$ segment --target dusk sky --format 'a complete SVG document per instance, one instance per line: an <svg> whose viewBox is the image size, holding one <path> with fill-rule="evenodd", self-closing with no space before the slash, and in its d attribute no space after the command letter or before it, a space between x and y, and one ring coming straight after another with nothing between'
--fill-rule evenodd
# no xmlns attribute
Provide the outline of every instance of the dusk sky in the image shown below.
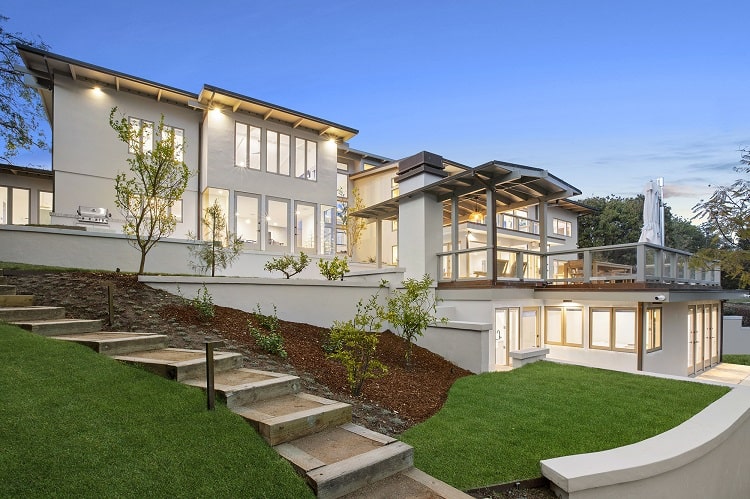
<svg viewBox="0 0 750 499"><path fill-rule="evenodd" d="M297 1L143 2L26 1L5 0L0 12L10 18L4 29L44 39L52 52L196 93L207 83L355 128L361 132L349 142L353 148L397 159L426 149L471 167L494 159L544 168L584 191L582 197L613 194L627 196L638 194L649 179L664 176L667 202L679 216L692 217L690 207L714 190L708 185L727 184L740 175L731 169L739 164L739 149L750 144L750 51L747 33L749 1L438 1ZM50 166L50 154L19 155L16 164Z"/></svg>

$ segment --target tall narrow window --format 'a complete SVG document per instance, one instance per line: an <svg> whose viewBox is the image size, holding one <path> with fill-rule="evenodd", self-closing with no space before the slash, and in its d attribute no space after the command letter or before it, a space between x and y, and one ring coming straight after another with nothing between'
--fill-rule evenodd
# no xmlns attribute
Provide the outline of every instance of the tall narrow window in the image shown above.
<svg viewBox="0 0 750 499"><path fill-rule="evenodd" d="M0 185L0 224L9 224L9 207L8 188Z"/></svg>
<svg viewBox="0 0 750 499"><path fill-rule="evenodd" d="M300 251L315 252L316 248L316 235L315 212L315 205L297 202L295 208L295 251Z"/></svg>
<svg viewBox="0 0 750 499"><path fill-rule="evenodd" d="M267 171L273 173L284 175L289 175L290 159L290 136L269 130L267 132L267 151L266 155Z"/></svg>
<svg viewBox="0 0 750 499"><path fill-rule="evenodd" d="M563 344L563 312L561 307L545 307L545 334L546 338L545 340L547 344Z"/></svg>
<svg viewBox="0 0 750 499"><path fill-rule="evenodd" d="M221 189L209 187L203 191L202 200L204 210L209 207L210 207L215 203L217 203L221 209L225 222L227 221L229 205L229 191L225 189ZM211 228L206 225L202 224L202 232L204 240L210 240L211 236Z"/></svg>
<svg viewBox="0 0 750 499"><path fill-rule="evenodd" d="M289 246L289 200L269 198L267 200L266 227L267 231L266 238L266 248L272 250L287 250Z"/></svg>
<svg viewBox="0 0 750 499"><path fill-rule="evenodd" d="M174 216L178 223L183 223L183 203L182 199L178 199L173 201L169 209L169 213Z"/></svg>
<svg viewBox="0 0 750 499"><path fill-rule="evenodd" d="M592 308L590 314L591 314L590 327L590 348L611 349L611 308Z"/></svg>
<svg viewBox="0 0 750 499"><path fill-rule="evenodd" d="M662 346L662 333L661 310L660 306L659 307L647 308L646 319L646 347L647 351L661 350Z"/></svg>
<svg viewBox="0 0 750 499"><path fill-rule="evenodd" d="M236 201L235 226L235 234L244 241L246 247L250 249L259 249L260 223L259 211L260 199L258 195L250 195L236 194Z"/></svg>
<svg viewBox="0 0 750 499"><path fill-rule="evenodd" d="M337 173L337 196L341 198L348 198L348 176L345 174Z"/></svg>
<svg viewBox="0 0 750 499"><path fill-rule="evenodd" d="M334 254L335 248L335 209L333 206L325 205L320 205L321 248L321 254L330 255Z"/></svg>
<svg viewBox="0 0 750 499"><path fill-rule="evenodd" d="M252 169L260 170L261 132L260 128L242 123L236 122L235 131L235 165Z"/></svg>
<svg viewBox="0 0 750 499"><path fill-rule="evenodd" d="M391 179L391 198L395 198L399 196L399 185L395 177Z"/></svg>
<svg viewBox="0 0 750 499"><path fill-rule="evenodd" d="M47 225L51 223L51 214L53 206L53 193L51 192L39 191L39 197L38 214L39 224Z"/></svg>
<svg viewBox="0 0 750 499"><path fill-rule="evenodd" d="M131 142L129 146L129 152L134 153L138 151L145 153L151 152L153 149L153 139L154 123L152 122L133 117L129 117L129 122L132 128L137 131L136 137Z"/></svg>
<svg viewBox="0 0 750 499"><path fill-rule="evenodd" d="M300 138L295 138L295 176L298 178L315 181L317 176L317 142L307 140Z"/></svg>
<svg viewBox="0 0 750 499"><path fill-rule="evenodd" d="M184 130L180 128L177 128L165 125L162 130L162 134L161 141L168 140L170 136L173 132L174 136L174 158L176 161L183 162Z"/></svg>
<svg viewBox="0 0 750 499"><path fill-rule="evenodd" d="M23 225L30 223L30 192L28 189L18 188L12 188L12 224Z"/></svg>

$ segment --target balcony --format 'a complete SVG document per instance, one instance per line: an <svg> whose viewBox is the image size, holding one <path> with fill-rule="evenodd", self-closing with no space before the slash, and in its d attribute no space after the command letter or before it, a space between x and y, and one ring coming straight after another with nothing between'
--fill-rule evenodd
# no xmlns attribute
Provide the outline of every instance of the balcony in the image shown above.
<svg viewBox="0 0 750 499"><path fill-rule="evenodd" d="M690 253L647 243L626 244L542 253L532 251L499 247L495 249L488 247L442 252L438 254L438 273L440 283L463 283L481 286L485 284L489 286L505 283L511 285L515 283L576 286L653 284L670 285L696 285L712 287L720 287L720 271L718 267L710 269L691 269L688 264ZM495 268L491 269L487 264L494 257Z"/></svg>

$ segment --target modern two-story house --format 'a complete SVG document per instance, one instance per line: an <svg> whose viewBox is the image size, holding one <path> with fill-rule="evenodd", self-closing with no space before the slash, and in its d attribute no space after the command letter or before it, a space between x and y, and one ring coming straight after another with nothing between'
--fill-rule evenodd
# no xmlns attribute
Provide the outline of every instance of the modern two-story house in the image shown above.
<svg viewBox="0 0 750 499"><path fill-rule="evenodd" d="M174 238L201 233L200 216L204 208L217 201L228 216L228 227L242 237L245 247L241 260L257 262L240 268L259 269L270 257L303 252L324 259L349 250L342 212L367 221L352 259L376 270L386 268L405 278L432 275L447 325L430 329L420 343L476 373L506 368L525 352L548 348L548 358L624 370L641 370L678 375L695 374L719 362L721 353L721 302L734 294L720 289L718 269L696 270L688 267L688 253L652 244L635 242L604 248L577 249L577 217L590 209L572 200L581 190L545 170L496 160L471 167L426 151L398 161L351 148L349 142L359 131L340 124L209 85L193 93L26 46L18 46L31 85L40 90L53 131L54 206L49 216L52 224L84 227L89 231L120 232L122 220L114 208L114 176L125 168L130 146L119 141L107 122L112 108L144 131L137 147L153 147L160 117L183 145L183 159L194 173L184 197L171 207L179 222ZM351 275L351 279L366 278L366 271ZM354 208L354 198L361 198L363 207Z"/></svg>

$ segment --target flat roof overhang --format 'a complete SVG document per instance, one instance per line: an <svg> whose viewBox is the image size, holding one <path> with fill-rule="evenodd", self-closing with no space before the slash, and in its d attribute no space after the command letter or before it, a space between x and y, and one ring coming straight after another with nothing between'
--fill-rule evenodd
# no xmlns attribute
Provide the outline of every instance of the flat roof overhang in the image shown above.
<svg viewBox="0 0 750 499"><path fill-rule="evenodd" d="M52 170L38 168L18 166L7 164L0 164L0 173L24 176L46 178L52 178L53 174Z"/></svg>
<svg viewBox="0 0 750 499"><path fill-rule="evenodd" d="M580 190L546 171L542 169L498 161L494 161L461 171L421 188L352 213L356 217L374 220L386 220L398 218L398 206L401 200L409 198L419 193L429 194L439 201L445 201L455 196L459 197L485 194L487 187L494 187L496 200L501 204L503 210L509 210L544 202L550 202L581 194Z"/></svg>
<svg viewBox="0 0 750 499"><path fill-rule="evenodd" d="M575 286L549 286L545 288L537 288L533 294L537 298L555 300L561 299L585 302L594 301L649 302L659 304L663 303L692 302L711 300L719 301L743 299L745 291L739 290L725 290L717 287L678 285L673 285L661 283L646 283L647 287L624 289L628 284L575 289ZM656 300L657 296L665 298Z"/></svg>

